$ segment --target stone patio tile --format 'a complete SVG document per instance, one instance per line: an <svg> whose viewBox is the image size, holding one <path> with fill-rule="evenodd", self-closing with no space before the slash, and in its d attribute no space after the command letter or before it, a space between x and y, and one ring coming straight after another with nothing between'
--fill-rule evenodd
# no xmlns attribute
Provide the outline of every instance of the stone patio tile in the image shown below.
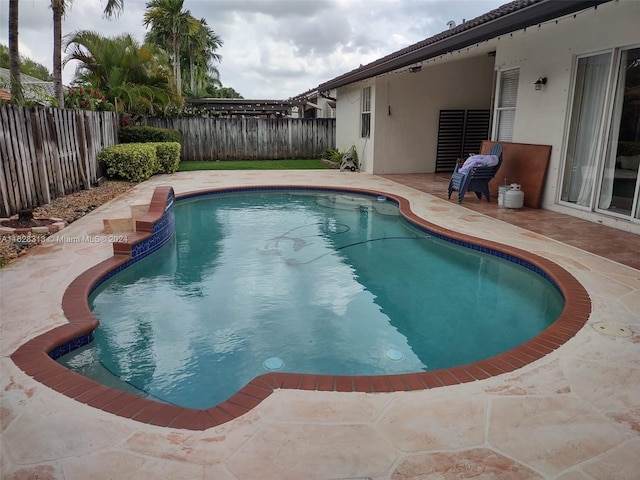
<svg viewBox="0 0 640 480"><path fill-rule="evenodd" d="M559 476L554 480L593 480L593 478L579 471L573 471L566 473Z"/></svg>
<svg viewBox="0 0 640 480"><path fill-rule="evenodd" d="M134 431L135 425L129 420L118 418L101 411L79 403L62 395L51 395L51 389L39 388L23 407L19 416L13 420L3 435L6 441L7 450L18 465L43 462L75 455L83 455L113 446L122 442ZM72 411L73 415L64 415L59 412Z"/></svg>
<svg viewBox="0 0 640 480"><path fill-rule="evenodd" d="M624 283L618 281L599 273L591 272L587 274L581 274L581 272L576 272L575 275L582 285L589 291L597 292L597 296L602 296L610 298L619 299L635 290Z"/></svg>
<svg viewBox="0 0 640 480"><path fill-rule="evenodd" d="M63 460L64 472L64 480L110 479L127 480L137 480L147 478L166 480L199 480L204 478L204 465L187 462L180 462L146 457L119 451L109 451L84 456L68 458ZM224 479L224 477L214 477L219 478Z"/></svg>
<svg viewBox="0 0 640 480"><path fill-rule="evenodd" d="M615 422L624 425L629 429L630 433L636 435L640 435L640 407L624 410L606 412L606 416Z"/></svg>
<svg viewBox="0 0 640 480"><path fill-rule="evenodd" d="M591 364L596 363L605 366L613 366L620 365L626 368L640 368L640 350L637 345L640 344L640 334L630 338L617 338L609 337L596 331L592 325L598 322L607 320L600 318L589 322L582 331L578 335L583 336L587 339L573 357L567 357L563 364L576 360L580 362ZM621 381L625 382L624 377Z"/></svg>
<svg viewBox="0 0 640 480"><path fill-rule="evenodd" d="M629 269L625 272L620 270L620 265L613 263L609 261L608 264L611 268L611 272L607 272L606 275L611 278L636 290L636 291L640 291L640 270ZM600 258L599 260L604 261L605 259Z"/></svg>
<svg viewBox="0 0 640 480"><path fill-rule="evenodd" d="M19 414L21 410L38 389L44 388L33 382L23 382L27 378L24 373L16 369L12 361L7 358L0 358L0 371L4 373L0 378L0 431L5 431L11 423ZM34 386L27 386L26 383L34 383ZM11 374L15 372L15 376Z"/></svg>
<svg viewBox="0 0 640 480"><path fill-rule="evenodd" d="M379 477L387 473L396 459L396 455L391 444L370 426L354 424L334 424L326 425L290 423L280 423L266 426L238 450L227 463L228 469L240 479L283 480L291 480L338 479Z"/></svg>
<svg viewBox="0 0 640 480"><path fill-rule="evenodd" d="M572 391L601 411L605 411L632 408L640 408L640 368L628 367L618 362L594 362L578 359L567 362L565 371L571 385ZM616 339L607 339L620 345L630 353L628 358L632 358L632 349L638 349L638 345Z"/></svg>
<svg viewBox="0 0 640 480"><path fill-rule="evenodd" d="M224 463L236 450L255 434L258 428L258 415L253 411L239 418L204 432L196 432L180 430L157 429L153 432L147 431L137 432L126 441L123 446L132 452L152 457L170 459L181 461L211 465Z"/></svg>
<svg viewBox="0 0 640 480"><path fill-rule="evenodd" d="M323 422L330 421L370 422L376 419L393 397L393 394L346 393L336 392L323 392L294 390L285 392L281 390L277 390L260 405L260 412L267 420L288 421L319 421Z"/></svg>
<svg viewBox="0 0 640 480"><path fill-rule="evenodd" d="M637 289L624 296L620 299L620 303L621 303L631 312L636 312L640 312L640 291ZM635 323L640 323L640 319Z"/></svg>
<svg viewBox="0 0 640 480"><path fill-rule="evenodd" d="M131 454L135 453L151 458L162 458L177 461L203 465L205 462L205 446L201 444L198 436L193 434L174 431L162 432L160 429L157 433L147 432L138 432L132 435L122 446L130 451Z"/></svg>
<svg viewBox="0 0 640 480"><path fill-rule="evenodd" d="M587 459L601 454L625 441L625 435L603 416L595 414L588 405L572 396L529 397L513 397L495 398L490 401L490 414L487 440L491 446L513 458L548 474L557 474Z"/></svg>
<svg viewBox="0 0 640 480"><path fill-rule="evenodd" d="M410 392L394 399L378 421L378 426L401 451L412 452L479 446L483 444L486 412L485 403L485 396L480 393L472 394L461 389L451 388L448 396L439 395L432 399L428 392Z"/></svg>
<svg viewBox="0 0 640 480"><path fill-rule="evenodd" d="M484 389L487 393L501 395L543 395L557 393L567 393L571 390L569 384L562 371L558 360L533 368L525 367L512 373L510 378L507 377L503 382L498 385L488 385Z"/></svg>
<svg viewBox="0 0 640 480"><path fill-rule="evenodd" d="M600 318L627 326L635 325L640 328L640 318L637 313L640 312L640 301L636 299L640 297L640 292L633 291L619 299L612 299L600 297L593 298L592 309L592 315L596 315Z"/></svg>
<svg viewBox="0 0 640 480"><path fill-rule="evenodd" d="M16 467L15 465L8 465L11 463L3 456L0 469L0 477L4 480L56 480L64 478L64 473L61 465L48 464L44 464L29 466Z"/></svg>
<svg viewBox="0 0 640 480"><path fill-rule="evenodd" d="M527 480L544 479L541 476L527 467L516 462L489 449L481 448L456 452L442 452L420 455L411 455L402 460L391 476L391 480L417 480L432 479L461 480L467 479L480 480Z"/></svg>
<svg viewBox="0 0 640 480"><path fill-rule="evenodd" d="M581 465L581 469L590 476L599 480L637 480L640 476L640 439L636 439L625 443L609 451L593 460Z"/></svg>

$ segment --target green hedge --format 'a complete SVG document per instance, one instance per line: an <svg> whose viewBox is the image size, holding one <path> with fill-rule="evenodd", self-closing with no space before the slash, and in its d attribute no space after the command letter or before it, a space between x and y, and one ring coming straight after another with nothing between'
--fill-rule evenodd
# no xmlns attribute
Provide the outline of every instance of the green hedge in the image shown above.
<svg viewBox="0 0 640 480"><path fill-rule="evenodd" d="M181 144L176 142L159 142L153 144L156 145L156 153L158 165L158 173L173 173L177 171L180 160Z"/></svg>
<svg viewBox="0 0 640 480"><path fill-rule="evenodd" d="M156 173L172 173L177 170L180 158L180 144L175 142L155 142L151 143L136 143L120 144L105 148L99 153L98 160L106 165L107 176L124 178L136 182L141 182L146 180Z"/></svg>
<svg viewBox="0 0 640 480"><path fill-rule="evenodd" d="M147 126L129 126L120 129L119 138L120 143L136 143L159 142L176 142L181 143L181 133L176 130Z"/></svg>

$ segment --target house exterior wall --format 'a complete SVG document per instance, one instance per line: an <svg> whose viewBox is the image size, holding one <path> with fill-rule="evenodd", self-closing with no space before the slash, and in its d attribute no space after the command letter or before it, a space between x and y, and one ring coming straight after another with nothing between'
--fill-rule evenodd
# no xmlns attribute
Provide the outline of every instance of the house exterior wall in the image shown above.
<svg viewBox="0 0 640 480"><path fill-rule="evenodd" d="M440 109L490 109L492 96L494 59L484 54L462 60L440 64L426 65L419 72L411 73L406 69L400 73L383 76L376 79L375 139L376 143L372 173L380 174L393 173L430 173L435 171L439 117Z"/></svg>
<svg viewBox="0 0 640 480"><path fill-rule="evenodd" d="M340 88L338 92L336 134L338 149L345 150L356 144L362 168L365 172L378 174L395 173L429 173L435 171L439 113L443 109L490 109L494 74L494 59L484 54L452 62L424 66L420 72L410 73L407 69L377 78ZM372 104L371 137L365 140L360 137L360 101L361 89L367 86L372 86Z"/></svg>
<svg viewBox="0 0 640 480"><path fill-rule="evenodd" d="M513 142L552 145L552 152L541 205L544 208L602 223L640 234L640 225L634 225L629 222L559 204L559 192L561 184L566 137L572 100L572 88L574 64L578 55L601 52L615 48L640 44L640 30L637 23L640 18L640 1L622 1L603 4L598 7L558 21L527 29L499 39L496 55L496 69L520 67L520 72ZM547 85L540 91L535 91L534 82L540 76L549 78Z"/></svg>
<svg viewBox="0 0 640 480"><path fill-rule="evenodd" d="M337 90L336 95L337 100L336 107L336 148L341 151L347 151L352 145L356 145L361 170L372 173L373 155L374 148L375 116L375 94L376 90L373 79L369 81L360 82L346 86ZM372 118L371 119L371 138L360 138L361 93L362 89L367 86L371 87Z"/></svg>

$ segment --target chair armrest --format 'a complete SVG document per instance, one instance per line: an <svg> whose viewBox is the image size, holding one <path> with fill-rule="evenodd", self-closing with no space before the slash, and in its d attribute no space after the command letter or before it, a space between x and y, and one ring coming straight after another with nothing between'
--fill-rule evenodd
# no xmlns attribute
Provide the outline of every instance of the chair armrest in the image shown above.
<svg viewBox="0 0 640 480"><path fill-rule="evenodd" d="M470 171L472 178L492 178L495 174L497 170L494 166L477 166Z"/></svg>

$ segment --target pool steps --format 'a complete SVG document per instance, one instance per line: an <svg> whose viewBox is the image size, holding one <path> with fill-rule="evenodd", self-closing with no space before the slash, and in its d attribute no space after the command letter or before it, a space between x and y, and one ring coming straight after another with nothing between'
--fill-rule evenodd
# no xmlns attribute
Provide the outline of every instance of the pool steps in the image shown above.
<svg viewBox="0 0 640 480"><path fill-rule="evenodd" d="M130 216L126 217L103 219L104 231L105 234L124 234L134 232L136 231L136 221L148 213L150 202L148 199L139 199L130 204Z"/></svg>

